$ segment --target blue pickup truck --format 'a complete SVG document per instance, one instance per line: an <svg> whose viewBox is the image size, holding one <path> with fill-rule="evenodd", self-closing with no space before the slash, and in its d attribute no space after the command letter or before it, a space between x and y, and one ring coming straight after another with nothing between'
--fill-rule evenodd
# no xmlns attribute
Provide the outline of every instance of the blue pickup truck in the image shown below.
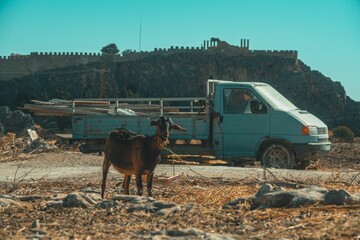
<svg viewBox="0 0 360 240"><path fill-rule="evenodd" d="M331 147L328 137L328 128L322 121L307 111L299 109L276 90L268 84L256 82L234 82L218 80L207 80L206 97L182 98L135 98L101 99L101 101L109 101L107 114L90 115L78 113L77 102L92 101L100 101L100 99L75 99L73 103L72 126L72 138L85 142L80 148L83 153L103 151L105 138L112 129L122 127L143 134L154 134L155 129L149 125L149 119L161 115L170 116L174 122L187 129L187 132L179 132L173 131L170 136L170 148L175 149L182 153L195 154L211 154L219 158L230 161L235 159L252 158L260 161L264 167L286 168L303 167L307 165L308 157L316 153L329 151Z"/></svg>

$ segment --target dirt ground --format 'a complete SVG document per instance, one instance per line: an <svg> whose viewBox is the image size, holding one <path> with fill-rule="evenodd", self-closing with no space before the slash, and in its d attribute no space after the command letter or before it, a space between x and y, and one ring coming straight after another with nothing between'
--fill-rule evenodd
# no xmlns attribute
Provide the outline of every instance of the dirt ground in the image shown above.
<svg viewBox="0 0 360 240"><path fill-rule="evenodd" d="M281 239L360 239L360 205L325 205L321 204L305 206L298 208L278 208L259 210L250 210L246 201L236 209L222 209L225 203L238 198L247 198L253 196L262 184L269 182L282 185L286 189L313 184L330 189L343 189L353 194L360 192L360 176L356 175L351 181L345 182L335 174L349 171L360 173L360 140L356 139L355 143L334 142L332 151L328 154L315 157L309 169L320 171L334 171L334 177L325 181L304 180L288 179L266 179L250 179L212 178L204 176L193 176L183 175L170 182L159 179L154 180L153 196L156 200L169 202L183 206L192 205L189 210L176 212L163 216L148 212L141 211L129 213L126 209L117 207L104 209L78 207L74 208L65 207L49 208L45 207L48 199L90 189L94 194L99 194L101 180L99 175L67 178L48 179L44 177L36 180L26 179L22 176L14 177L14 181L0 182L0 196L17 197L21 202L0 207L0 239ZM35 151L28 153L22 153L3 148L0 157L0 161L10 164L33 161L41 154L49 157L43 164L60 166L65 165L75 166L83 161L99 167L99 157L92 155L79 158L69 152L63 159L53 159L53 151L70 151L63 149L52 150L47 153L39 153ZM106 199L110 199L120 193L119 177L111 176L108 180ZM134 182L132 182L130 195L135 195ZM250 167L259 168L258 164Z"/></svg>

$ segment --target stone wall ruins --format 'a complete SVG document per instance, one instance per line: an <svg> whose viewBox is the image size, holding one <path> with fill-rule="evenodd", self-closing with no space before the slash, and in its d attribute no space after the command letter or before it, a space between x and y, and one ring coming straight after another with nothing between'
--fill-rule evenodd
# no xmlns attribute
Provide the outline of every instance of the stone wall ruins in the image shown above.
<svg viewBox="0 0 360 240"><path fill-rule="evenodd" d="M32 52L28 55L22 55L14 54L10 56L0 56L0 81L7 81L15 78L19 78L27 75L31 75L37 72L72 66L83 65L94 62L111 61L116 62L131 61L154 55L166 55L183 52L191 53L208 52L220 52L227 55L258 56L273 56L293 59L296 66L298 56L297 51L289 50L284 51L262 50L249 50L249 39L240 39L240 46L233 46L217 38L212 38L209 40L205 40L200 47L194 47L172 46L169 48L156 48L152 51L124 51L122 55L102 55L98 53L68 52Z"/></svg>

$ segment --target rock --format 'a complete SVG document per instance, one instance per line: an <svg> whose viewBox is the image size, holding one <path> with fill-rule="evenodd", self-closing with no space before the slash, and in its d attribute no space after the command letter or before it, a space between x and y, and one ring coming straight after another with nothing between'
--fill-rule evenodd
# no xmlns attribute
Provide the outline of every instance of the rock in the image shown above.
<svg viewBox="0 0 360 240"><path fill-rule="evenodd" d="M105 200L101 202L100 202L95 205L95 208L107 209L112 208L117 208L119 206L118 202L111 200Z"/></svg>
<svg viewBox="0 0 360 240"><path fill-rule="evenodd" d="M2 124L3 128L3 133L8 132L13 132L17 135L23 135L25 134L27 129L30 128L34 128L34 122L30 114L24 114L22 111L18 110L11 111L9 107L5 106L0 106L0 123Z"/></svg>
<svg viewBox="0 0 360 240"><path fill-rule="evenodd" d="M196 228L187 228L187 229L169 230L167 231L167 235L174 237L189 236L199 236L204 235L204 232Z"/></svg>
<svg viewBox="0 0 360 240"><path fill-rule="evenodd" d="M115 196L111 199L113 200L125 202L141 203L154 202L155 200L154 198L150 197L135 196L129 195L119 195Z"/></svg>
<svg viewBox="0 0 360 240"><path fill-rule="evenodd" d="M238 198L236 199L226 203L222 206L222 209L232 209L236 206L240 204L244 204L250 201L250 199L246 198Z"/></svg>
<svg viewBox="0 0 360 240"><path fill-rule="evenodd" d="M155 201L157 202L153 202L153 204L156 208L160 209L167 208L171 208L175 206L177 206L177 204L169 202L165 202Z"/></svg>
<svg viewBox="0 0 360 240"><path fill-rule="evenodd" d="M187 228L187 229L167 230L164 234L172 238L181 239L186 239L191 238L192 240L195 236L195 239L199 239L216 240L234 240L236 239L228 235L216 234L211 233L207 233L203 231L196 228Z"/></svg>
<svg viewBox="0 0 360 240"><path fill-rule="evenodd" d="M90 205L84 198L77 193L73 193L66 196L63 201L63 206L66 207L79 207L88 208Z"/></svg>
<svg viewBox="0 0 360 240"><path fill-rule="evenodd" d="M52 200L54 201L49 201L47 202L45 207L47 208L45 209L56 208L63 206L63 200Z"/></svg>
<svg viewBox="0 0 360 240"><path fill-rule="evenodd" d="M273 186L271 184L267 183L263 185L262 185L255 195L256 198L258 198L267 193L271 192L273 190Z"/></svg>
<svg viewBox="0 0 360 240"><path fill-rule="evenodd" d="M140 204L136 203L138 204L132 204L126 209L129 213L138 211L151 212L156 212L157 210L157 208L151 204Z"/></svg>
<svg viewBox="0 0 360 240"><path fill-rule="evenodd" d="M82 189L81 192L88 193L95 193L100 194L101 192L99 189L91 187L86 187Z"/></svg>
<svg viewBox="0 0 360 240"><path fill-rule="evenodd" d="M355 195L353 195L346 191L346 190L341 189L339 190L330 190L324 197L324 202L327 204L343 205L348 204L353 204L360 203L360 199Z"/></svg>
<svg viewBox="0 0 360 240"><path fill-rule="evenodd" d="M62 200L68 195L63 193L57 193L59 194L54 194L51 198L51 200L55 201L59 200L63 201Z"/></svg>
<svg viewBox="0 0 360 240"><path fill-rule="evenodd" d="M314 187L310 187L302 189L287 191L282 190L270 192L265 194L258 198L255 198L252 205L251 209L257 208L259 209L275 207L277 208L282 207L299 207L303 205L315 204L322 201L325 194L328 190L324 188Z"/></svg>
<svg viewBox="0 0 360 240"><path fill-rule="evenodd" d="M252 202L251 209L259 209L277 207L275 208L284 207L300 207L304 205L308 205L317 203L334 204L338 205L351 204L360 204L360 195L355 194L353 195L345 190L329 190L325 188L316 186L312 186L301 189L288 191L284 190L280 190L274 189L270 191L270 186L266 184L261 187L251 202ZM236 199L222 206L224 208L236 203Z"/></svg>
<svg viewBox="0 0 360 240"><path fill-rule="evenodd" d="M34 151L40 153L38 152L42 152L57 149L57 148L58 147L53 144L49 144L42 139L41 138L37 138L37 139L31 142L29 146L28 146L22 151L25 153L33 152Z"/></svg>
<svg viewBox="0 0 360 240"><path fill-rule="evenodd" d="M36 195L32 195L28 196L23 196L17 197L18 200L23 201L32 201L42 199L44 198L44 196Z"/></svg>
<svg viewBox="0 0 360 240"><path fill-rule="evenodd" d="M172 208L177 206L177 204L169 202L167 202L155 201L155 199L151 197L134 196L130 195L117 195L112 198L113 201L120 201L126 204L127 213L128 212L142 211L147 212L155 212L159 211L163 209L167 209ZM168 212L164 211L163 213L159 213L160 215L163 214L167 214L171 212L172 211L176 211L175 207L174 209L170 210L168 210Z"/></svg>
<svg viewBox="0 0 360 240"><path fill-rule="evenodd" d="M96 201L102 200L99 194L81 194L81 195L89 204L94 205L98 202Z"/></svg>
<svg viewBox="0 0 360 240"><path fill-rule="evenodd" d="M169 208L164 208L159 210L154 214L157 216L165 216L178 212L182 210L182 207L177 205L178 206L176 206Z"/></svg>

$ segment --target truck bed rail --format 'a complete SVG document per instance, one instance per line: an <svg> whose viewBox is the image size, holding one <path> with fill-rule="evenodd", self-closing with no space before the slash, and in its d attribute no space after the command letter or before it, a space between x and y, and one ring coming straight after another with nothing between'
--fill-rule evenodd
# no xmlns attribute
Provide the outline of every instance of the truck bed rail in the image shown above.
<svg viewBox="0 0 360 240"><path fill-rule="evenodd" d="M95 99L89 98L69 100L63 100L53 99L47 102L32 100L30 104L26 104L21 109L27 110L39 116L62 116L85 115L137 115L142 116L161 115L168 114L166 115L176 114L180 115L187 114L191 115L196 114L208 114L207 101L205 97L193 97L191 98L111 98Z"/></svg>
<svg viewBox="0 0 360 240"><path fill-rule="evenodd" d="M108 109L106 114L117 115L164 115L164 113L169 114L177 114L181 115L188 114L206 114L206 97L198 97L196 98L115 98L93 99L74 99L72 102L72 114L74 115L81 114L85 104L88 102L96 105L96 109ZM99 102L100 104L95 103ZM104 104L103 106L100 105Z"/></svg>

